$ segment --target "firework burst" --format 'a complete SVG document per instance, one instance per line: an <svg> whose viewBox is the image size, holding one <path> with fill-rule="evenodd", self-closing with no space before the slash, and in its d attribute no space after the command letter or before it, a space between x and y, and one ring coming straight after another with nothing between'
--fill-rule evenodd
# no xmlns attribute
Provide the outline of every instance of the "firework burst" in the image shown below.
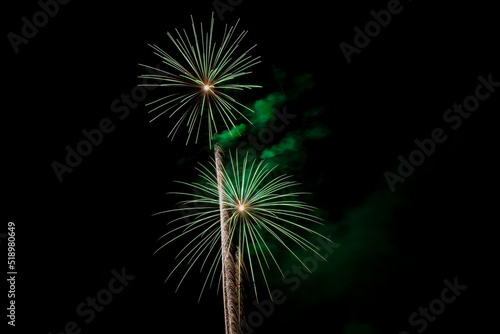
<svg viewBox="0 0 500 334"><path fill-rule="evenodd" d="M177 255L179 261L166 280L184 264L187 267L177 287L181 285L187 274L198 264L201 271L207 271L199 298L207 286L211 286L218 279L218 287L223 286L225 272L218 270L222 258L224 263L225 254L235 254L232 245L236 247L235 259L237 276L241 267L238 263L244 262L251 282L255 282L256 275L260 272L263 276L267 291L272 299L265 271L269 269L272 263L283 273L268 240L273 239L291 253L305 268L309 270L292 248L296 246L315 252L319 257L318 248L299 233L300 231L315 234L329 241L329 239L307 227L308 223L321 224L321 219L313 214L315 208L299 200L298 197L307 193L290 190L299 185L287 175L273 176L276 167L271 167L263 161L249 161L248 154L242 157L237 153L233 157L230 151L229 162L226 167L217 168L218 162L214 159L208 167L201 165L196 168L202 181L192 183L176 182L194 188L193 193L175 192L170 193L192 197L179 203L180 208L163 211L156 214L182 211L183 215L173 220L169 224L185 221L161 236L160 240L166 240L157 251L181 237L186 237L187 243ZM218 247L224 239L223 233L228 234L227 241L222 243L223 247ZM258 300L257 289L254 283L253 289ZM221 224L221 217L224 217L225 224Z"/></svg>
<svg viewBox="0 0 500 334"><path fill-rule="evenodd" d="M243 31L237 37L235 32L239 19L235 26L229 28L225 26L223 38L218 46L213 36L214 26L214 18L212 13L210 28L205 33L201 22L198 33L192 17L192 38L183 28L182 33L176 29L176 35L167 34L181 56L179 61L155 44L149 46L154 50L154 54L161 58L163 63L169 67L168 71L142 64L138 64L148 69L154 70L154 74L143 74L140 78L158 81L154 84L143 84L143 86L151 86L168 87L173 93L146 104L152 107L149 113L158 113L149 121L151 122L166 113L170 112L170 118L177 117L177 121L168 135L172 140L181 126L185 121L188 131L187 144L194 132L196 143L199 136L201 124L204 118L208 118L208 132L210 145L214 134L218 132L215 118L220 118L228 130L234 126L234 120L241 116L250 123L247 117L243 114L241 110L253 111L227 94L232 91L262 87L261 86L235 83L241 76L251 73L248 69L260 62L258 57L253 57L247 54L255 45L251 47L246 51L238 54L239 45L248 31Z"/></svg>

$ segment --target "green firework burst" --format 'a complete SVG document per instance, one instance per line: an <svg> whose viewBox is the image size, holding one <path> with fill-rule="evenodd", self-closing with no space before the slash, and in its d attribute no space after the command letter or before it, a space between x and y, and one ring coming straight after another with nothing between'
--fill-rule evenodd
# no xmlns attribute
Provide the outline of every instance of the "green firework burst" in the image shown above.
<svg viewBox="0 0 500 334"><path fill-rule="evenodd" d="M321 224L321 219L314 215L315 208L298 199L304 192L293 191L299 184L286 175L274 176L276 166L270 167L262 160L249 161L248 154L242 157L237 153L233 157L230 151L229 162L222 171L223 183L223 201L228 218L227 222L229 229L229 244L237 246L237 251L245 263L253 283L259 271L262 275L267 289L271 295L265 272L274 264L284 274L268 241L273 239L290 253L308 270L306 266L293 250L295 246L315 252L319 257L318 248L298 232L305 232L318 235L326 240L332 241L306 226L310 223ZM222 251L220 246L221 240L221 233L219 193L216 170L216 162L212 161L208 166L201 165L196 169L202 181L191 183L176 181L179 183L193 188L193 193L175 192L170 193L192 197L179 203L181 207L156 213L182 212L183 215L169 222L171 224L182 222L165 234L159 240L167 240L158 248L157 252L179 238L186 238L187 242L177 255L179 260L167 279L184 264L186 268L177 288L181 285L186 276L196 265L200 265L200 271L207 271L200 297L207 286L212 286L216 279L221 286L220 262ZM257 298L257 289L254 284L254 291Z"/></svg>

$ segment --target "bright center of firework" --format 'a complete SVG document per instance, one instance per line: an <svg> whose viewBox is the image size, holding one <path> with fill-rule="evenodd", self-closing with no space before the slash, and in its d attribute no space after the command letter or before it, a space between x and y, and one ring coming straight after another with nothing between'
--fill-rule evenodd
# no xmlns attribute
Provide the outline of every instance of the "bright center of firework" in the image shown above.
<svg viewBox="0 0 500 334"><path fill-rule="evenodd" d="M245 206L243 205L241 205L238 207L239 211L244 211L245 210Z"/></svg>
<svg viewBox="0 0 500 334"><path fill-rule="evenodd" d="M204 85L203 87L205 91L208 91L210 89L209 85Z"/></svg>

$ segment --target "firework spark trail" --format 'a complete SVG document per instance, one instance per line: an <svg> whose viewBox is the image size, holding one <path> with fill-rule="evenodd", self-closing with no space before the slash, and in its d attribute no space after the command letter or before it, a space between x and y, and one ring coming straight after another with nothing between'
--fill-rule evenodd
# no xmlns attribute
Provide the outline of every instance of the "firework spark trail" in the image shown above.
<svg viewBox="0 0 500 334"><path fill-rule="evenodd" d="M239 299L240 295L237 291L239 282L236 282L237 270L235 261L231 253L231 241L229 237L228 214L225 208L224 198L223 167L221 153L221 148L218 144L214 146L217 180L219 202L221 230L222 268L222 273L223 295L225 319L226 334L234 334L239 333L239 319L241 319L241 314L239 314Z"/></svg>
<svg viewBox="0 0 500 334"><path fill-rule="evenodd" d="M240 109L252 110L223 91L250 89L263 87L257 85L230 83L241 76L251 73L248 69L260 62L258 57L253 57L248 55L255 45L237 56L239 44L249 31L243 31L237 37L233 39L239 20L236 25L228 29L226 25L221 43L217 50L217 43L213 42L214 18L213 12L209 32L204 33L202 23L198 35L196 30L193 18L191 16L194 46L185 29L182 34L176 29L177 37L169 33L167 35L180 53L185 64L180 62L156 45L149 45L165 64L174 71L170 72L143 64L138 64L144 68L156 70L156 74L143 74L138 78L156 80L162 82L155 84L142 84L142 86L160 86L172 89L172 94L160 98L145 105L154 106L149 112L160 111L151 121L172 110L170 118L177 114L179 118L168 135L173 140L182 123L186 122L188 129L187 145L193 132L196 132L195 142L198 141L203 114L207 113L210 146L214 135L217 131L216 118L220 117L227 129L235 126L233 121L239 116L243 117L247 122L251 123L249 119L242 113Z"/></svg>

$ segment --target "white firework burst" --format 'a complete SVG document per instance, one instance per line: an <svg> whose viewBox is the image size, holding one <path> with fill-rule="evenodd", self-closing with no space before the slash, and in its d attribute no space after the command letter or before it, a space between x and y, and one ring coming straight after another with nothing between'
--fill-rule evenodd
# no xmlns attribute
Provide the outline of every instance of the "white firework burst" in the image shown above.
<svg viewBox="0 0 500 334"><path fill-rule="evenodd" d="M235 100L229 93L235 90L241 90L262 87L257 85L241 84L236 82L241 76L251 73L248 69L260 62L258 57L253 57L248 54L256 45L239 54L239 46L248 31L242 31L237 37L235 32L239 21L232 27L225 26L224 33L220 44L215 43L214 30L214 19L213 12L209 31L204 31L201 22L198 33L191 15L192 37L184 30L180 31L176 29L176 35L166 33L181 56L179 61L155 44L147 44L154 50L154 54L162 59L162 63L168 66L168 71L148 65L138 64L146 68L154 70L154 74L143 74L140 78L158 81L155 83L142 85L165 87L171 90L171 94L162 97L145 105L152 106L150 113L157 112L157 116L152 117L151 122L166 113L170 112L170 118L177 117L177 121L167 136L173 139L183 122L188 127L187 145L194 131L196 134L195 143L198 139L203 119L208 118L208 133L210 145L214 135L217 131L216 119L221 119L228 130L234 127L234 120L241 116L247 121L251 123L242 110L253 112L250 108Z"/></svg>

